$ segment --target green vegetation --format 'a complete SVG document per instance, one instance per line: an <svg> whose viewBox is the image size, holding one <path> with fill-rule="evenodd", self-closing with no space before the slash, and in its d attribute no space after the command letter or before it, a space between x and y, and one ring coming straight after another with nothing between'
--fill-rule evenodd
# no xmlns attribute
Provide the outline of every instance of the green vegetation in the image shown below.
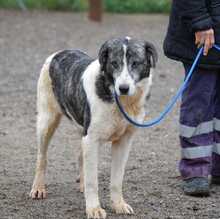
<svg viewBox="0 0 220 219"><path fill-rule="evenodd" d="M23 2L25 6L29 9L39 9L58 10L64 10L81 11L86 9L87 7L87 1L83 0L20 0L20 2ZM19 0L0 0L0 7L5 8L19 8Z"/></svg>
<svg viewBox="0 0 220 219"><path fill-rule="evenodd" d="M107 12L120 13L165 13L169 12L170 8L170 0L104 0L104 7ZM0 0L0 7L5 8L18 8L22 6L22 5L23 4L19 5L19 1L24 3L27 8L30 9L35 8L39 9L58 10L59 10L82 11L87 9L88 7L88 0Z"/></svg>
<svg viewBox="0 0 220 219"><path fill-rule="evenodd" d="M122 0L105 0L105 6L106 10L110 12L127 13L165 13L169 12L170 8L170 0Z"/></svg>

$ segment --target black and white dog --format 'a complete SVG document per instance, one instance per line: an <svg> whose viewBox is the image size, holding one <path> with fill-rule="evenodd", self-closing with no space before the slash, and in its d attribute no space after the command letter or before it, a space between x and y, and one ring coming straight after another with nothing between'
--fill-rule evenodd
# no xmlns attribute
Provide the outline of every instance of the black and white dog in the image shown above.
<svg viewBox="0 0 220 219"><path fill-rule="evenodd" d="M36 173L31 192L31 197L38 199L46 197L45 181L44 177L47 161L47 151L49 142L60 121L62 114L66 115L69 119L75 122L81 131L82 137L82 151L80 159L80 190L84 191L86 203L86 212L88 218L106 218L106 214L105 210L101 208L98 195L98 175L97 171L98 147L108 141L112 141L112 152L111 183L110 187L112 208L117 214L133 214L133 209L124 201L122 193L122 184L125 167L135 130L124 118L119 111L114 99L114 92L117 93L124 108L131 117L140 122L144 121L144 105L152 84L152 69L155 65L157 60L157 53L153 45L147 42L126 37L125 39L118 38L109 40L103 44L99 52L98 59L93 59L81 51L75 50L65 50L52 55L47 59L42 69L38 83L37 104L38 115L37 118L37 129L38 151Z"/></svg>

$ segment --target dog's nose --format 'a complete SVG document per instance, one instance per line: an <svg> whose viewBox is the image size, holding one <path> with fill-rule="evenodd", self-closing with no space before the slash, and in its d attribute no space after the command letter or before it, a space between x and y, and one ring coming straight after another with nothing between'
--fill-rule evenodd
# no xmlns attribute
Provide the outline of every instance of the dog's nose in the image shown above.
<svg viewBox="0 0 220 219"><path fill-rule="evenodd" d="M123 95L129 94L128 93L129 89L129 85L125 84L123 84L119 86L120 93Z"/></svg>

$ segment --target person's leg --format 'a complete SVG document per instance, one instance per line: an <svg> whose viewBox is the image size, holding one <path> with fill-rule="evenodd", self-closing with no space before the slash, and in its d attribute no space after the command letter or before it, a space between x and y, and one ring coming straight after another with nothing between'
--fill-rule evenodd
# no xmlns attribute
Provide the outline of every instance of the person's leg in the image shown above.
<svg viewBox="0 0 220 219"><path fill-rule="evenodd" d="M180 112L180 142L182 150L182 158L179 165L179 169L182 177L185 180L195 178L205 178L208 183L208 177L210 173L211 162L211 158L213 143L214 136L213 132L214 102L214 96L217 76L216 72L211 72L207 70L203 69L196 69L191 78L189 84L184 92L182 96L182 100ZM195 192L202 195L203 190L197 181L197 187L193 188ZM189 65L184 65L186 73L188 72L190 67ZM193 195L193 191L191 187L188 193ZM194 182L187 184L190 186L194 186ZM184 192L187 193L187 186L185 186ZM201 183L201 186L204 187L203 183Z"/></svg>
<svg viewBox="0 0 220 219"><path fill-rule="evenodd" d="M215 143L213 148L212 161L212 169L211 173L212 177L212 183L219 184L220 184L220 74L220 69L219 71L218 78L216 87L215 106L215 111L214 130L214 139Z"/></svg>

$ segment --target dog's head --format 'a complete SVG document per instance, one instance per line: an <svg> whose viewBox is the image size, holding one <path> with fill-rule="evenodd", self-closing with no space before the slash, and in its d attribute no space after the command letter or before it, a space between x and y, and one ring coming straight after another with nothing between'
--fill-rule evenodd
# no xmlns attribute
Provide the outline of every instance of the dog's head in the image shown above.
<svg viewBox="0 0 220 219"><path fill-rule="evenodd" d="M155 47L151 43L134 39L128 38L123 39L119 38L109 40L103 44L99 52L99 59L101 70L109 82L114 88L118 96L119 95L128 95L130 96L135 94L138 83L144 79L150 77L151 72L151 68L155 67L157 60L157 53Z"/></svg>

